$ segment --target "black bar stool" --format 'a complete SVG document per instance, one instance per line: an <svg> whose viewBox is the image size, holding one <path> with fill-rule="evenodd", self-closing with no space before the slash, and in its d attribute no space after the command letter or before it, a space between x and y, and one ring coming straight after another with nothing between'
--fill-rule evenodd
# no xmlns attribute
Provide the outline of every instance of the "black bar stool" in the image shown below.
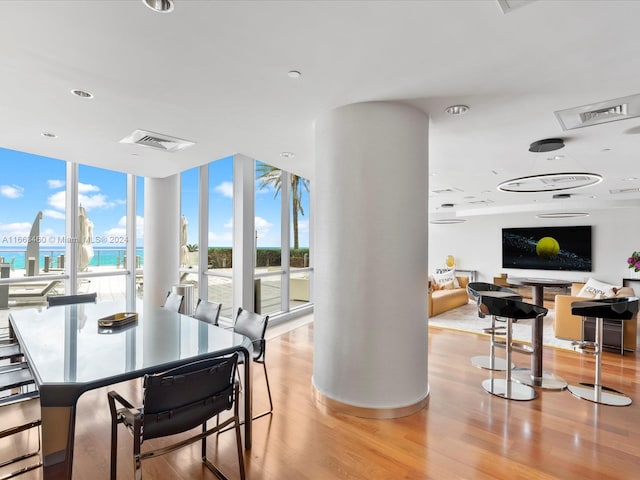
<svg viewBox="0 0 640 480"><path fill-rule="evenodd" d="M595 317L595 342L574 342L575 348L583 353L591 353L596 356L595 383L582 383L569 385L568 389L574 396L597 403L616 406L627 406L632 403L632 399L621 392L602 385L601 380L603 337L603 329L604 319L629 320L633 319L638 311L638 297L619 297L575 302L571 303L572 315L581 315L584 323L586 317Z"/></svg>
<svg viewBox="0 0 640 480"><path fill-rule="evenodd" d="M547 314L548 310L540 306L509 298L500 298L489 295L482 295L479 299L479 308L483 313L506 318L507 322L506 333L506 362L507 366L505 379L487 379L482 382L483 389L494 395L509 399L522 401L534 399L538 396L532 387L517 382L512 379L511 357L513 348L512 335L512 324L513 320L536 318ZM532 353L527 350L522 353Z"/></svg>
<svg viewBox="0 0 640 480"><path fill-rule="evenodd" d="M471 358L471 362L475 367L498 371L505 371L507 368L506 360L495 356L495 346L505 348L505 342L501 340L496 340L496 335L505 335L506 331L503 325L496 325L496 315L491 315L491 327L484 328L483 331L490 334L490 354L487 356L475 356ZM481 282L470 282L467 286L467 291L470 296L476 299L479 308L478 313L482 319L485 315L480 309L480 297L483 295L522 300L522 296L516 292L505 287L489 283ZM515 363L510 366L515 369Z"/></svg>

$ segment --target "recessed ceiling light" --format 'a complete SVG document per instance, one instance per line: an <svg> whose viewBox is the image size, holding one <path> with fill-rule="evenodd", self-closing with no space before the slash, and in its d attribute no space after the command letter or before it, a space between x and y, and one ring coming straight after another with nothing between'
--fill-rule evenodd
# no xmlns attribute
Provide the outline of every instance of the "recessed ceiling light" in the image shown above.
<svg viewBox="0 0 640 480"><path fill-rule="evenodd" d="M547 213L537 214L537 218L543 219L562 218L566 218L585 217L590 215L586 212L553 212L551 213Z"/></svg>
<svg viewBox="0 0 640 480"><path fill-rule="evenodd" d="M444 219L432 220L428 223L435 224L458 224L466 222L466 220L465 219L457 218L452 218L448 219Z"/></svg>
<svg viewBox="0 0 640 480"><path fill-rule="evenodd" d="M461 115L466 114L469 110L471 108L465 105L453 105L446 108L445 111L451 115Z"/></svg>
<svg viewBox="0 0 640 480"><path fill-rule="evenodd" d="M628 178L624 178L621 180L626 181L633 181L638 180L638 177L626 177Z"/></svg>
<svg viewBox="0 0 640 480"><path fill-rule="evenodd" d="M286 151L285 152L281 152L281 157L286 158L293 158L295 157L295 153Z"/></svg>
<svg viewBox="0 0 640 480"><path fill-rule="evenodd" d="M547 158L548 161L555 161L564 159L564 155L555 155L555 156Z"/></svg>
<svg viewBox="0 0 640 480"><path fill-rule="evenodd" d="M174 4L173 0L141 0L145 5L151 9L156 12L163 13L171 13L174 9Z"/></svg>
<svg viewBox="0 0 640 480"><path fill-rule="evenodd" d="M295 78L296 79L301 77L301 72L296 70L292 70L288 72L288 76L291 78Z"/></svg>
<svg viewBox="0 0 640 480"><path fill-rule="evenodd" d="M57 135L53 133L49 132L42 132L41 135L48 138L57 138Z"/></svg>
<svg viewBox="0 0 640 480"><path fill-rule="evenodd" d="M70 91L72 94L81 98L86 98L90 99L94 97L94 95L90 92L79 89L74 89Z"/></svg>

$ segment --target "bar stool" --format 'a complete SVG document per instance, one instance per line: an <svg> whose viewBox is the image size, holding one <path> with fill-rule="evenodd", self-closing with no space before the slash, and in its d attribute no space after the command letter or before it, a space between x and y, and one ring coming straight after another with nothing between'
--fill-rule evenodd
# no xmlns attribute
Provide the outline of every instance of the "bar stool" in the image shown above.
<svg viewBox="0 0 640 480"><path fill-rule="evenodd" d="M582 353L590 353L596 355L595 383L582 383L569 385L568 389L574 396L597 403L615 406L627 406L632 403L632 399L621 392L602 385L601 378L603 339L603 329L604 319L629 320L633 319L638 311L638 297L620 297L574 302L571 305L572 314L582 316L583 323L587 317L596 317L594 342L574 342L576 349Z"/></svg>
<svg viewBox="0 0 640 480"><path fill-rule="evenodd" d="M506 318L507 322L506 331L506 362L507 366L505 379L498 379L490 378L483 381L482 386L489 393L504 398L523 401L536 399L537 395L532 387L517 382L512 379L511 355L513 350L512 333L512 320L535 318L546 315L548 310L543 307L510 298L501 298L489 295L482 295L479 300L479 308L484 313ZM524 350L523 353L532 353Z"/></svg>
<svg viewBox="0 0 640 480"><path fill-rule="evenodd" d="M475 356L471 358L471 362L475 367L498 371L505 371L507 368L506 360L495 356L495 346L505 348L505 342L501 340L496 340L496 335L505 335L505 327L502 325L496 325L496 315L491 315L491 327L484 328L483 331L490 334L490 354L487 356ZM481 295L505 298L511 298L517 300L522 300L522 296L516 292L505 287L489 283L481 282L470 282L467 286L467 293L476 300L479 308L478 313L482 319L485 315L480 309L480 299ZM515 364L511 364L511 368L515 368Z"/></svg>

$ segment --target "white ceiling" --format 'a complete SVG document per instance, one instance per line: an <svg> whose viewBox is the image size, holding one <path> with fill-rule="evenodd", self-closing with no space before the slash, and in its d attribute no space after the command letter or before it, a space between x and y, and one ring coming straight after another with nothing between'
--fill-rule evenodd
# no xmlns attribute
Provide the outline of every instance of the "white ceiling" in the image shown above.
<svg viewBox="0 0 640 480"><path fill-rule="evenodd" d="M390 100L410 103L430 114L430 190L453 189L454 193L430 194L430 208L434 217L494 213L518 210L573 210L640 205L640 193L610 194L611 189L640 188L638 161L640 117L563 132L553 111L640 93L640 1L513 1L514 9L504 14L497 0L445 1L217 1L175 0L175 12L160 15L145 7L140 0L44 1L0 1L0 146L8 148L146 176L163 177L238 152L314 179L314 119L330 109L357 102ZM596 172L605 176L602 184L577 191L569 200L551 200L552 193L529 194L497 192L497 183L514 177L560 171ZM197 145L173 154L118 142L138 128L193 141ZM551 137L565 138L566 148L552 153L528 153L530 142ZM443 111L450 104L466 104L472 108L466 115L454 118ZM80 99L69 93L76 88L93 92L94 99ZM289 69L303 72L300 79L288 78ZM295 152L293 160L280 157L283 151ZM55 140L40 136L45 131L59 135ZM455 203L454 209L440 209L441 203ZM565 155L561 160L547 160L555 155Z"/></svg>

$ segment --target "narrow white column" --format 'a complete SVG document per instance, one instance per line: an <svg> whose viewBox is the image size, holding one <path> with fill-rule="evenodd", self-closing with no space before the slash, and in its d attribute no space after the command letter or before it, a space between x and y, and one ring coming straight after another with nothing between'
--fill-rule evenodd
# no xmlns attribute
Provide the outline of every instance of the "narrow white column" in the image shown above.
<svg viewBox="0 0 640 480"><path fill-rule="evenodd" d="M171 287L179 282L180 222L180 175L176 174L165 178L145 178L144 199L144 281L143 288L144 302L159 305L163 304Z"/></svg>
<svg viewBox="0 0 640 480"><path fill-rule="evenodd" d="M233 268L233 319L239 307L252 311L254 310L254 278L255 254L255 160L240 154L234 156L233 165L233 249L232 256Z"/></svg>
<svg viewBox="0 0 640 480"><path fill-rule="evenodd" d="M427 369L427 251L428 117L422 112L408 105L386 102L372 102L341 107L324 115L316 122L316 170L314 178L315 204L314 366L313 383L319 400L328 406L359 416L394 417L411 414L426 405L429 392Z"/></svg>

